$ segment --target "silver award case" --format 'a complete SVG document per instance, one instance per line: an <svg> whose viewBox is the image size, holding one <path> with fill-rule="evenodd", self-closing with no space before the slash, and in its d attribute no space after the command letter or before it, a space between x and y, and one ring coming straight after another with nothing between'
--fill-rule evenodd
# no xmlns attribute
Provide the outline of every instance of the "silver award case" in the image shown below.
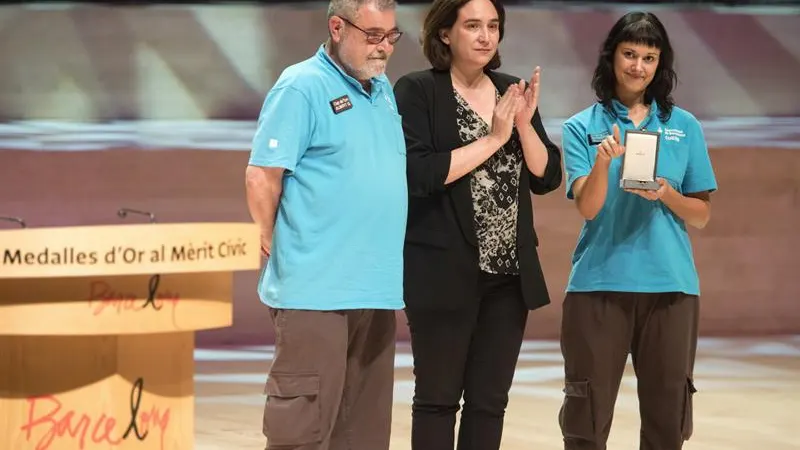
<svg viewBox="0 0 800 450"><path fill-rule="evenodd" d="M625 152L623 156L620 179L620 187L624 189L658 190L660 186L656 179L656 175L658 155L660 148L660 133L641 130L625 130ZM652 164L652 171L649 167L643 170L640 168L633 168L630 164L642 164L642 158L638 157L631 157L630 137L634 135L652 136L655 141L655 146ZM639 176L630 177L629 174L639 171ZM650 151L649 147L646 151ZM646 171L646 175L642 172Z"/></svg>

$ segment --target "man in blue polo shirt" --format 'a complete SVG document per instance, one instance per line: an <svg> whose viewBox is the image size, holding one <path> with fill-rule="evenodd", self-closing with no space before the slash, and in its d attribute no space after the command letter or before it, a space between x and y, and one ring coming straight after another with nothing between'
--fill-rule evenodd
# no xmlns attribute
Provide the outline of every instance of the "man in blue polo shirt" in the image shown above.
<svg viewBox="0 0 800 450"><path fill-rule="evenodd" d="M259 119L246 176L248 204L252 217L261 227L262 250L267 259L258 287L260 298L269 308L276 334L276 350L266 387L267 398L263 426L269 449L389 449L393 384L395 337L395 310L403 308L402 281L402 256L407 210L405 142L392 88L383 71L401 33L396 29L394 0L335 0L330 2L328 24L330 37L311 58L286 68L266 97Z"/></svg>

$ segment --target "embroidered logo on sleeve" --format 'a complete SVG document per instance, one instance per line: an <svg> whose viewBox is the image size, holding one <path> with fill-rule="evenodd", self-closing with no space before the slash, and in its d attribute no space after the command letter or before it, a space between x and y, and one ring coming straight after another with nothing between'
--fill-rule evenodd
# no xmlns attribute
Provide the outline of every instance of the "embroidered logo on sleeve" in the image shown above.
<svg viewBox="0 0 800 450"><path fill-rule="evenodd" d="M273 138L272 137L269 141L268 146L269 148L273 149L278 147L278 140Z"/></svg>
<svg viewBox="0 0 800 450"><path fill-rule="evenodd" d="M389 107L392 111L396 113L397 112L395 104L392 100L388 93L384 92L383 96Z"/></svg>
<svg viewBox="0 0 800 450"><path fill-rule="evenodd" d="M330 104L334 113L335 114L339 114L352 108L353 106L348 96L346 95L343 96L330 101Z"/></svg>

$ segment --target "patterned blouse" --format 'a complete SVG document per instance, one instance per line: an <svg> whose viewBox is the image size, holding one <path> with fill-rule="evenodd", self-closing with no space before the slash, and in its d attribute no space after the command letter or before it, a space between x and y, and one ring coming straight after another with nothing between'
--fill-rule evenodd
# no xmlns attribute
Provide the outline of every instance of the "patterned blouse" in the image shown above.
<svg viewBox="0 0 800 450"><path fill-rule="evenodd" d="M479 246L479 266L482 271L497 274L519 274L519 268L516 250L517 234L518 191L522 160L522 151L518 140L512 138L500 149L472 172L471 187L474 209L474 224ZM463 97L454 89L457 106L457 123L461 140L466 144L470 143L490 133L490 126L469 105ZM496 98L500 99L500 93L496 91Z"/></svg>

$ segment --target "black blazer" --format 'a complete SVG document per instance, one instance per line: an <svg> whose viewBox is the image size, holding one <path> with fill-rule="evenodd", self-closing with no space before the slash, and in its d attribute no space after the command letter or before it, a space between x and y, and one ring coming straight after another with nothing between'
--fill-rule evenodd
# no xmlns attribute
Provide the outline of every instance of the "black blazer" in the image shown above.
<svg viewBox="0 0 800 450"><path fill-rule="evenodd" d="M466 144L460 139L456 122L456 103L449 71L429 69L405 75L396 82L394 88L398 109L401 114L407 149L407 174L409 194L409 210L404 252L404 288L406 305L411 308L455 309L477 304L479 297L478 283L480 270L469 174L448 185L444 184L449 168L452 150ZM538 240L533 223L533 210L529 192L542 195L558 189L562 180L560 149L547 136L537 108L532 120L533 127L546 146L549 158L543 178L535 177L523 162L519 187L519 198L517 242L522 296L528 309L532 310L551 303L537 253ZM489 77L501 93L520 78L487 70ZM515 128L510 139L520 139Z"/></svg>

